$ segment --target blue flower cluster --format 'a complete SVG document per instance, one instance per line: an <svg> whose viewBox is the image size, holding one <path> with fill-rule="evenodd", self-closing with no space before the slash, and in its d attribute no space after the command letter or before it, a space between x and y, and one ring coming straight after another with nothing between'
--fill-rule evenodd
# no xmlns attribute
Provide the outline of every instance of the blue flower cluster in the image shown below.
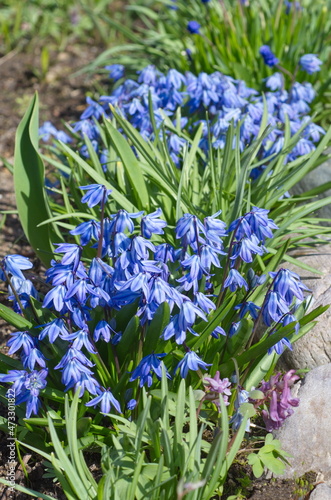
<svg viewBox="0 0 331 500"><path fill-rule="evenodd" d="M256 276L251 269L246 280L238 270L242 264L250 264L256 254L261 255L266 252L264 245L266 238L272 238L272 231L278 227L268 216L268 211L254 206L251 211L231 223L228 229L217 213L202 220L191 214L184 214L177 222L174 235L180 243L178 249L167 243L156 245L150 240L154 235L163 236L167 223L161 217L161 209L146 215L142 212L130 213L122 209L115 214L103 217L101 221L89 220L78 225L70 234L80 237L80 244L68 243L57 244L56 253L62 256L46 271L46 279L49 289L43 299L42 307L49 310L50 319L47 324L39 325L33 330L13 333L8 343L10 355L20 351L24 370L12 370L6 375L0 375L0 382L13 382L19 402L27 402L26 415L37 414L40 404L39 393L45 387L48 374L47 361L42 351L44 345L61 341L63 355L52 371L61 372L61 380L66 390L80 390L80 396L86 391L94 397L86 406L100 405L102 412L109 413L112 406L120 412L120 403L112 394L110 387L103 387L92 360L105 343L115 350L122 339L122 332L118 331L115 312L130 304L136 303L136 312L142 331L149 325L160 305L166 302L170 310L170 318L161 335L160 343L168 346L167 352L152 352L139 359L131 374L130 383L139 380L139 385L152 386L154 373L160 379L162 372L162 361L165 356L172 359L168 344L174 342L173 350L181 346L185 353L175 369L184 377L192 370L207 369L210 365L202 360L186 343L187 336L198 335L194 329L195 324L208 321L208 315L217 308L213 289L219 285L221 293L236 292L238 288L245 288L244 301L233 310L236 321L229 326L217 326L211 334L215 340L227 335L230 339L237 332L242 318L248 313L256 323L262 318L266 326L273 332L278 324L287 324L295 320L293 309L295 300L302 301L305 287L294 273L284 269L270 275L272 279L262 306L246 300L251 292L264 283L266 277ZM27 258L15 255L4 258L1 264L1 278L8 282L15 309L20 312L30 306L30 296L38 297L38 293L22 272L32 266ZM82 200L91 206L101 205L102 215L110 192L103 185L81 186L85 193ZM88 265L83 257L83 249L88 245L97 249L97 254ZM216 278L216 271L222 267L225 275L223 283ZM227 249L224 244L230 239ZM135 406L130 399L130 408Z"/></svg>
<svg viewBox="0 0 331 500"><path fill-rule="evenodd" d="M157 127L161 128L165 114L179 132L169 131L159 131L160 136L164 133L171 157L175 165L181 167L182 153L187 142L180 132L187 132L192 136L199 125L203 123L203 134L200 144L201 149L208 155L211 140L213 148L225 148L226 134L231 122L240 123L240 149L242 150L256 138L260 131L264 108L263 96L253 89L247 87L244 81L236 80L219 72L211 74L201 73L197 76L189 72L183 74L172 68L165 74L160 72L153 66L149 66L139 72L138 81L130 79L125 80L113 90L112 94L101 96L98 103L87 96L87 107L81 116L79 121L73 124L73 130L82 136L87 135L98 153L105 172L107 169L108 151L102 143L100 131L96 123L101 117L112 117L109 105L119 109L124 117L138 130L145 139L153 139L154 133L149 107L151 101ZM288 92L284 87L284 79L282 73L276 73L265 80L266 91L265 96L268 114L267 124L273 128L263 142L259 155L259 160L268 163L270 156L280 151L284 143L284 123L289 120L291 135L295 134L305 123L309 123L302 133L299 141L287 157L289 161L315 150L314 143L318 142L324 132L322 128L310 121L309 112L309 105L316 95L311 84L295 82ZM107 66L111 80L116 81L123 78L124 66L116 65ZM311 54L301 57L301 64L311 71L317 65ZM264 45L263 53L267 63L272 66L279 62L268 47ZM59 138L47 122L40 130L40 134L47 139L52 132L54 137ZM80 150L82 155L88 157L87 146L83 145ZM253 173L258 176L263 166ZM71 141L70 137L66 135L65 142ZM179 108L181 120L177 123Z"/></svg>

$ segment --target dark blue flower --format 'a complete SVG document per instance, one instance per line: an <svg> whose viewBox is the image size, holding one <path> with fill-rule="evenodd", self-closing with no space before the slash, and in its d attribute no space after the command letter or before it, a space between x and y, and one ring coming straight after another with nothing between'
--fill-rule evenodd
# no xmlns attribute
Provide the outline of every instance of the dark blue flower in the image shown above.
<svg viewBox="0 0 331 500"><path fill-rule="evenodd" d="M109 323L104 320L100 320L102 321L99 321L94 330L94 334L93 337L95 341L99 341L100 335L105 342L109 342L112 336L116 334L116 333L110 325Z"/></svg>
<svg viewBox="0 0 331 500"><path fill-rule="evenodd" d="M264 63L269 66L272 67L278 64L279 62L279 60L271 50L269 46L268 45L264 45L260 47L259 51L263 58L264 59Z"/></svg>
<svg viewBox="0 0 331 500"><path fill-rule="evenodd" d="M281 269L277 272L269 272L270 276L274 279L273 286L274 291L278 292L288 305L291 305L294 296L302 302L304 298L303 291L310 291L306 285L302 283L299 276L294 272L287 269Z"/></svg>
<svg viewBox="0 0 331 500"><path fill-rule="evenodd" d="M84 222L80 224L74 229L70 231L70 234L75 235L80 235L81 239L81 245L83 246L87 245L90 241L92 237L96 240L99 238L100 224L94 220L89 220L91 221Z"/></svg>
<svg viewBox="0 0 331 500"><path fill-rule="evenodd" d="M275 354L281 355L283 352L285 348L287 348L291 350L293 350L293 348L290 341L286 338L285 337L282 339L273 346L267 350L269 355L274 351L277 353Z"/></svg>
<svg viewBox="0 0 331 500"><path fill-rule="evenodd" d="M134 399L132 399L128 401L127 405L127 409L132 411L137 405L137 401Z"/></svg>
<svg viewBox="0 0 331 500"><path fill-rule="evenodd" d="M238 305L234 307L236 308L234 309L239 310L239 316L241 320L244 316L248 312L255 321L258 317L258 313L261 308L254 303L250 301L248 301Z"/></svg>
<svg viewBox="0 0 331 500"><path fill-rule="evenodd" d="M112 191L111 189L107 189L104 185L92 184L93 185L81 186L80 187L81 190L88 191L81 199L82 203L87 203L90 208L96 206L97 204L105 202Z"/></svg>
<svg viewBox="0 0 331 500"><path fill-rule="evenodd" d="M253 260L255 254L263 255L264 251L263 247L260 247L258 238L252 233L251 237L247 237L243 238L238 242L234 244L232 253L231 260L236 260L239 256L245 263L251 263Z"/></svg>
<svg viewBox="0 0 331 500"><path fill-rule="evenodd" d="M127 228L131 234L134 230L134 224L131 218L136 218L144 214L144 210L136 213L129 213L125 210L121 209L115 215L111 215L112 221L108 231L115 233L121 232L122 234Z"/></svg>
<svg viewBox="0 0 331 500"><path fill-rule="evenodd" d="M189 21L187 25L187 30L192 34L199 34L200 32L201 24L194 20L193 21Z"/></svg>
<svg viewBox="0 0 331 500"><path fill-rule="evenodd" d="M274 321L277 322L286 314L290 312L288 307L286 303L279 293L270 291L267 296L264 304L262 313L264 322L268 327L272 325Z"/></svg>
<svg viewBox="0 0 331 500"><path fill-rule="evenodd" d="M154 372L160 380L162 376L162 360L159 358L163 358L167 354L155 354L153 353L143 358L137 367L133 371L130 378L130 381L134 381L138 378L140 379L139 383L140 387L146 384L149 388L152 384L152 376ZM171 378L169 374L166 369L167 378Z"/></svg>

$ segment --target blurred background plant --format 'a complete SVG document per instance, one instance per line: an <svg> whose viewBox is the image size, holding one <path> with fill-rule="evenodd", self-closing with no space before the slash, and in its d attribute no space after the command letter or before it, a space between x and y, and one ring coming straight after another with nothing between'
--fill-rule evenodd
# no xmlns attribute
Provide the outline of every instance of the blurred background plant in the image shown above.
<svg viewBox="0 0 331 500"><path fill-rule="evenodd" d="M30 50L37 45L46 46L50 50L55 45L59 51L65 50L68 45L76 43L91 43L105 47L112 43L115 38L115 30L109 24L104 22L105 15L119 22L123 19L123 13L118 2L111 0L32 0L28 2L20 2L16 0L4 0L1 4L0 33L0 53L4 55L13 50ZM126 24L130 18L130 12L126 17ZM117 40L124 40L121 36L116 35Z"/></svg>
<svg viewBox="0 0 331 500"><path fill-rule="evenodd" d="M313 84L318 95L313 107L313 112L318 114L317 120L325 126L329 124L329 113L331 102L330 84L331 78L330 66L331 48L330 42L331 32L330 0L320 0L315 2L310 0L295 1L249 0L251 1L212 0L208 1L198 0L188 3L183 0L162 0L157 2L145 1L133 2L125 8L129 12L134 11L139 18L133 30L111 18L105 19L118 33L122 34L133 43L114 47L106 51L87 67L88 71L94 72L111 62L121 63L135 71L141 69L151 63L163 71L174 68L182 72L191 71L196 75L201 72L211 73L217 70L236 79L243 79L248 85L260 91L264 89L263 80L273 73L273 69L265 65L259 51L262 45L268 45L279 60L279 65L285 69L284 76L288 85L293 78L299 82L307 81ZM299 58L305 54L314 54L320 58L323 63L320 74L312 74L308 76L299 68Z"/></svg>

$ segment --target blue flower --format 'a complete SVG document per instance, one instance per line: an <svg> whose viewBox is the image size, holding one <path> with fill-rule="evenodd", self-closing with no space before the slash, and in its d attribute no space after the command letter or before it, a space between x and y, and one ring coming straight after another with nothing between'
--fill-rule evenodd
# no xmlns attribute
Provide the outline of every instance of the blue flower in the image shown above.
<svg viewBox="0 0 331 500"><path fill-rule="evenodd" d="M199 219L194 215L186 213L179 220L176 225L176 238L181 240L183 248L184 247L190 244L194 251L197 249L197 244L200 239L199 235L201 231L205 236L205 228Z"/></svg>
<svg viewBox="0 0 331 500"><path fill-rule="evenodd" d="M43 304L42 308L50 308L54 307L55 311L61 312L65 306L65 295L67 291L66 287L62 285L57 285L59 286L56 286L48 292L44 298Z"/></svg>
<svg viewBox="0 0 331 500"><path fill-rule="evenodd" d="M110 325L110 324L105 321L106 320L103 320L99 321L94 330L94 334L93 337L95 341L99 341L100 335L105 342L109 342L112 336L116 334L116 333Z"/></svg>
<svg viewBox="0 0 331 500"><path fill-rule="evenodd" d="M267 296L264 304L262 313L264 321L267 327L272 326L273 322L277 322L281 319L284 314L288 314L290 312L288 307L286 303L279 293L270 291Z"/></svg>
<svg viewBox="0 0 331 500"><path fill-rule="evenodd" d="M100 384L98 382L94 377L87 373L83 372L79 373L80 378L76 381L77 380L72 380L67 386L65 390L67 391L73 387L76 392L80 388L80 392L79 397L82 397L86 389L90 394L97 395L98 393L98 389L100 388Z"/></svg>
<svg viewBox="0 0 331 500"><path fill-rule="evenodd" d="M204 294L198 291L195 295L194 303L198 305L206 314L209 314L211 310L215 310L216 309L216 305Z"/></svg>
<svg viewBox="0 0 331 500"><path fill-rule="evenodd" d="M187 375L189 370L198 371L200 368L206 370L212 364L208 364L203 361L195 352L191 351L190 351L185 354L185 355L183 359L179 362L175 370L175 373L180 367L180 374L182 378L186 378Z"/></svg>
<svg viewBox="0 0 331 500"><path fill-rule="evenodd" d="M38 132L41 137L43 141L47 142L51 137L52 136L56 139L61 141L65 143L69 143L73 141L72 140L65 132L57 130L51 122L47 121L43 123L43 125L39 128Z"/></svg>
<svg viewBox="0 0 331 500"><path fill-rule="evenodd" d="M80 186L80 190L88 191L81 199L82 203L87 203L90 208L95 206L100 203L105 203L108 197L112 191L111 189L107 189L104 185L94 184L84 186Z"/></svg>
<svg viewBox="0 0 331 500"><path fill-rule="evenodd" d="M223 285L224 289L228 287L229 287L231 292L235 292L238 288L244 287L247 291L248 289L248 285L246 281L237 270L233 269L231 269Z"/></svg>
<svg viewBox="0 0 331 500"><path fill-rule="evenodd" d="M132 399L128 401L127 405L127 409L132 411L137 405L137 401L134 399Z"/></svg>
<svg viewBox="0 0 331 500"><path fill-rule="evenodd" d="M110 413L112 405L115 408L118 413L121 413L121 409L118 400L114 397L109 388L107 390L103 388L99 389L98 388L99 395L100 396L98 396L87 403L84 404L88 407L94 406L92 407L94 407L100 404L101 412L104 413Z"/></svg>
<svg viewBox="0 0 331 500"><path fill-rule="evenodd" d="M41 390L47 385L46 378L48 373L46 369L38 371L33 371L29 374L26 375L25 383L24 384L25 388L16 399L16 406L26 401L26 418L30 418L31 414L33 413L37 416L41 403L38 396Z"/></svg>
<svg viewBox="0 0 331 500"><path fill-rule="evenodd" d="M78 350L79 350L84 346L87 350L89 352L93 354L96 354L96 350L95 350L93 345L90 340L89 337L88 331L84 330L80 330L67 335L62 335L61 337L63 340L70 341L74 340L73 344L72 342L72 347Z"/></svg>
<svg viewBox="0 0 331 500"><path fill-rule="evenodd" d="M233 247L233 252L230 260L234 260L240 257L245 263L252 263L254 254L263 255L264 251L263 247L258 247L259 241L253 233L252 236L243 238L238 242L235 243Z"/></svg>
<svg viewBox="0 0 331 500"><path fill-rule="evenodd" d="M31 281L27 279L22 280L22 279L12 275L11 280L11 286L8 287L8 291L10 295L9 295L7 299L13 301L13 308L15 312L22 314L21 305L25 310L29 306L31 302L30 298L33 297L38 299L39 297L37 290L34 287ZM14 294L13 289L16 290L16 294L19 296L20 304L18 303Z"/></svg>
<svg viewBox="0 0 331 500"><path fill-rule="evenodd" d="M237 332L240 327L241 323L240 321L238 322L233 322L230 327L229 332L229 338L232 338Z"/></svg>
<svg viewBox="0 0 331 500"><path fill-rule="evenodd" d="M273 286L274 291L279 293L279 294L285 301L289 305L291 305L294 296L302 302L304 298L303 291L310 291L306 285L300 281L300 277L294 272L287 269L281 269L277 272L269 272L270 276L274 279Z"/></svg>
<svg viewBox="0 0 331 500"><path fill-rule="evenodd" d="M9 354L13 354L14 353L20 349L23 348L24 351L27 356L31 350L34 346L34 342L28 331L19 331L21 332L10 333L11 337L11 339L7 342L7 346L10 347Z"/></svg>
<svg viewBox="0 0 331 500"><path fill-rule="evenodd" d="M109 71L109 78L113 79L115 82L119 80L121 78L123 78L125 69L123 65L119 64L111 64L113 65L108 65L103 68Z"/></svg>
<svg viewBox="0 0 331 500"><path fill-rule="evenodd" d="M77 383L81 378L83 372L89 376L92 375L92 371L79 360L78 358L74 357L67 362L63 368L62 373L61 382L66 386L66 390L72 386L73 382ZM58 369L62 364L62 360L54 369Z"/></svg>
<svg viewBox="0 0 331 500"><path fill-rule="evenodd" d="M221 220L216 218L221 214L221 210L214 214L214 215L204 218L204 225L206 229L206 237L213 242L218 244L222 244L221 237L225 237L227 234L226 228L226 224Z"/></svg>
<svg viewBox="0 0 331 500"><path fill-rule="evenodd" d="M55 244L58 248L54 251L57 253L63 253L65 254L61 261L61 264L66 265L73 265L73 269L74 273L77 270L80 260L82 252L82 247L79 247L81 246L74 244L65 243L61 244Z"/></svg>
<svg viewBox="0 0 331 500"><path fill-rule="evenodd" d="M24 370L9 370L7 374L0 374L0 382L5 382L6 383L13 382L12 389L16 394L20 393L24 385L28 372Z"/></svg>
<svg viewBox="0 0 331 500"><path fill-rule="evenodd" d="M168 88L174 87L175 89L179 89L182 85L186 83L186 79L184 75L175 69L170 69L168 72L166 79Z"/></svg>
<svg viewBox="0 0 331 500"><path fill-rule="evenodd" d="M272 67L278 64L279 63L279 59L273 53L268 45L264 45L260 47L259 51L262 56L264 60L264 63L269 66Z"/></svg>
<svg viewBox="0 0 331 500"><path fill-rule="evenodd" d="M45 325L43 329L40 333L38 337L39 340L43 340L47 334L50 343L54 343L57 337L61 334L61 335L65 335L69 333L63 320L63 319L58 318Z"/></svg>
<svg viewBox="0 0 331 500"><path fill-rule="evenodd" d="M87 104L89 105L84 111L81 115L80 118L81 120L85 120L85 119L94 117L98 120L103 114L104 116L105 112L101 105L96 102L93 100L88 96L87 95L86 100Z"/></svg>
<svg viewBox="0 0 331 500"><path fill-rule="evenodd" d="M230 425L231 423L235 431L239 428L242 422L243 418L243 416L240 411L240 406L245 403L249 402L249 392L243 389L242 389L238 391L238 392L234 405L236 411L230 420ZM246 426L246 432L250 432L250 419L248 419Z"/></svg>
<svg viewBox="0 0 331 500"><path fill-rule="evenodd" d="M155 247L155 251L154 258L158 261L164 262L165 263L169 261L173 262L177 259L176 251L172 245L165 243L164 243Z"/></svg>
<svg viewBox="0 0 331 500"><path fill-rule="evenodd" d="M162 361L158 358L163 358L167 354L155 354L153 353L143 358L137 367L133 371L130 378L130 381L133 381L140 377L139 385L141 387L147 383L148 388L152 385L152 376L154 372L160 380L162 376ZM167 378L171 378L169 374L166 369L166 374Z"/></svg>
<svg viewBox="0 0 331 500"><path fill-rule="evenodd" d="M136 218L144 214L144 210L136 213L128 213L125 209L121 209L114 215L110 215L113 220L110 226L109 231L116 233L120 232L123 233L127 228L131 234L134 230L134 224L131 218Z"/></svg>
<svg viewBox="0 0 331 500"><path fill-rule="evenodd" d="M80 304L85 304L86 300L87 300L88 294L96 295L95 288L94 290L93 286L88 283L86 279L82 280L79 279L74 282L68 289L64 298L65 301L67 301L73 297L77 299Z"/></svg>
<svg viewBox="0 0 331 500"><path fill-rule="evenodd" d="M284 83L284 78L282 74L277 72L275 73L266 79L266 86L272 90L275 91L275 90L279 90L283 87Z"/></svg>
<svg viewBox="0 0 331 500"><path fill-rule="evenodd" d="M90 241L92 237L96 240L99 238L100 224L94 220L89 220L91 221L84 222L80 224L74 229L70 231L70 234L75 235L80 235L81 239L81 245L83 246L87 245Z"/></svg>
<svg viewBox="0 0 331 500"><path fill-rule="evenodd" d="M312 74L316 72L320 71L320 67L322 64L322 62L316 55L312 54L306 54L301 57L299 61L301 68L309 74Z"/></svg>
<svg viewBox="0 0 331 500"><path fill-rule="evenodd" d="M200 309L200 308L195 305L189 300L185 300L182 305L178 317L178 325L181 330L186 331L187 329L192 327L196 320L197 315L204 320L202 321L208 321L205 315Z"/></svg>
<svg viewBox="0 0 331 500"><path fill-rule="evenodd" d="M250 301L248 301L241 304L239 304L233 309L239 310L239 318L242 319L245 315L248 312L255 321L258 317L258 313L261 308L254 303Z"/></svg>
<svg viewBox="0 0 331 500"><path fill-rule="evenodd" d="M201 24L194 20L193 21L189 21L187 25L187 30L192 34L199 34L200 32Z"/></svg>
<svg viewBox="0 0 331 500"><path fill-rule="evenodd" d="M285 348L289 348L287 349L293 350L293 348L290 341L285 337L282 339L273 346L267 350L269 355L274 351L276 352L276 354L280 355L283 353L284 349Z"/></svg>
<svg viewBox="0 0 331 500"><path fill-rule="evenodd" d="M35 369L34 368L36 363L43 368L46 368L46 363L45 359L46 359L40 350L35 346L34 345L27 353L23 353L22 356L22 360L24 368L28 368L31 370Z"/></svg>
<svg viewBox="0 0 331 500"><path fill-rule="evenodd" d="M25 280L25 276L23 275L22 270L32 269L33 265L27 258L16 254L12 254L14 255L9 255L5 257L2 261L1 266L6 272L6 273L11 275ZM5 281L6 279L3 273L1 273L0 278Z"/></svg>

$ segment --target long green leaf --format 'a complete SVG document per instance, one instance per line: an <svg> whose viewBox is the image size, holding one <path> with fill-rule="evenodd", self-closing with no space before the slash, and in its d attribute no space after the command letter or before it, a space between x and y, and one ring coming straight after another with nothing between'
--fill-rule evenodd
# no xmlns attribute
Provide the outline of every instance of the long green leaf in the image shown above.
<svg viewBox="0 0 331 500"><path fill-rule="evenodd" d="M16 490L32 497L40 498L44 500L56 500L56 498L46 494L41 493L36 491L17 484L15 484L14 488ZM12 487L12 483L2 478L0 478L0 483L6 486L11 487Z"/></svg>
<svg viewBox="0 0 331 500"><path fill-rule="evenodd" d="M109 120L105 120L104 122L108 131L112 144L122 161L128 178L130 182L134 195L135 202L139 209L149 210L149 196L147 188L140 164L128 143L116 128L111 124Z"/></svg>
<svg viewBox="0 0 331 500"><path fill-rule="evenodd" d="M38 130L39 126L38 109L38 94L36 93L32 99L28 108L17 130L16 137L14 167L14 183L17 206L21 223L25 234L29 242L39 257L45 265L48 265L53 257L54 249L52 243L64 240L54 224L38 228L37 227L40 223L50 218L52 214L45 195L44 180L44 165L41 157L38 152Z"/></svg>

